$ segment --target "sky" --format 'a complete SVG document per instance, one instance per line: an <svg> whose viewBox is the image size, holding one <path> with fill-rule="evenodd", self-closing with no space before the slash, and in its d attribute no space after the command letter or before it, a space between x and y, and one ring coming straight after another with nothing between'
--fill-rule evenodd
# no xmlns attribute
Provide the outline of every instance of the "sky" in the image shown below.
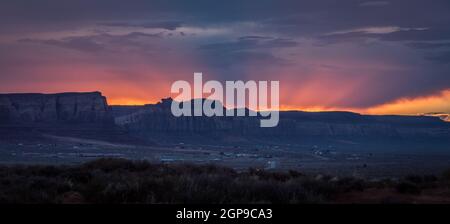
<svg viewBox="0 0 450 224"><path fill-rule="evenodd" d="M311 111L334 110L346 110L369 114L419 114L433 112L450 113L450 1L446 0L373 0L316 0L312 1L286 0L235 0L219 1L197 0L131 0L127 1L111 0L1 0L0 5L0 92L42 92L47 93L81 91L101 91L108 99L109 104L141 104L158 102L162 98L170 96L170 85L177 80L192 81L194 72L202 72L205 80L231 80L280 81L280 102L282 110L304 110Z"/></svg>

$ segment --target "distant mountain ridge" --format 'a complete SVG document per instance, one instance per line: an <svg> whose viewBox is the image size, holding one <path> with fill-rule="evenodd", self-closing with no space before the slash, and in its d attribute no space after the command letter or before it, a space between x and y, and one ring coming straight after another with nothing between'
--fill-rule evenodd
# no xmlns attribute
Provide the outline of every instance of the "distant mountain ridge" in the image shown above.
<svg viewBox="0 0 450 224"><path fill-rule="evenodd" d="M232 136L266 138L278 138L327 137L344 137L351 138L355 137L372 138L414 138L421 137L446 138L450 137L450 123L444 122L437 117L419 116L401 116L389 115L383 116L365 115L349 112L313 112L291 111L280 112L280 121L278 126L274 128L259 128L259 117L175 117L171 114L170 107L172 99L168 98L156 104L151 104L139 107L129 107L129 114L125 113L126 108L111 106L113 114L117 114L115 121L117 125L121 126L134 133L152 135L158 134L173 135L182 135L197 134L209 136Z"/></svg>
<svg viewBox="0 0 450 224"><path fill-rule="evenodd" d="M298 139L311 137L318 138L437 138L450 139L450 123L442 121L439 117L429 116L385 116L365 115L349 112L319 112L281 111L279 126L272 128L260 128L260 117L174 117L170 111L172 99L167 98L156 104L150 104L142 106L109 106L105 97L99 92L87 92L87 93L27 94L0 94L0 124L35 124L58 125L59 123L78 124L88 123L89 124L104 123L113 125L124 130L132 135L147 136L163 136L171 138L194 135L224 139L231 137L265 139L281 138ZM216 106L225 109L219 101Z"/></svg>

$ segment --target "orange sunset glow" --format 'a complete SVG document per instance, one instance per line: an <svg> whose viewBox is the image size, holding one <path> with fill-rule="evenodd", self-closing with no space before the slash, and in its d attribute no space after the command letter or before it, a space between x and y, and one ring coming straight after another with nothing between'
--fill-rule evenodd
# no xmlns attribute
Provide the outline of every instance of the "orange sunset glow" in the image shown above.
<svg viewBox="0 0 450 224"><path fill-rule="evenodd" d="M450 111L450 90L447 90L435 95L410 99L402 99L392 102L367 108L351 108L329 107L314 106L310 107L305 107L293 105L285 105L281 99L280 111L292 111L296 110L301 111L315 112L326 111L350 111L363 114L382 115L389 115L393 114L404 115L418 115L433 112L439 112ZM153 104L159 102L161 98L157 95L153 97L135 98L119 97L108 97L108 103L111 105L136 105ZM159 96L164 97L162 93ZM107 97L108 94L104 93ZM112 95L118 95L117 93Z"/></svg>
<svg viewBox="0 0 450 224"><path fill-rule="evenodd" d="M79 17L77 13L70 18L61 18L64 22L63 26L55 20L32 18L48 14L51 18L51 12L32 14L12 24L23 24L0 27L0 93L37 92L45 93L68 92L100 91L107 97L109 105L140 105L159 102L162 98L173 97L170 93L170 85L177 80L192 81L193 72L202 72L206 80L216 80L220 82L240 80L271 81L280 81L280 100L281 110L325 111L350 111L366 114L397 114L402 115L450 112L450 75L449 58L445 50L449 47L445 32L435 27L434 22L410 21L407 25L403 20L392 18L382 23L370 14L362 13L358 19L345 19L342 15L350 14L345 10L327 11L333 19L323 17L320 6L303 3L306 7L304 12L313 18L307 20L301 19L297 7L282 7L268 17L265 13L249 11L232 18L216 11L218 17L206 20L202 13L180 11L169 13L162 9L162 18L151 13L133 17L134 13L97 12ZM349 3L345 3L342 9L367 11L380 9Z"/></svg>
<svg viewBox="0 0 450 224"><path fill-rule="evenodd" d="M320 215L313 218L337 218L316 204L450 204L450 0L135 0L0 0L0 205L33 204L33 209L42 204L81 204L134 204L129 217L119 206L118 212L100 213L103 218L122 216L129 220L137 217L134 207L142 206L146 220L183 223L270 222L284 219L302 222L306 210L294 212L304 204L314 204ZM370 207L366 219L387 218ZM355 216L355 209L338 214L348 220ZM53 218L55 211L48 208L49 214L45 216L37 209L38 216ZM67 218L82 216L69 207ZM408 212L401 219L422 212Z"/></svg>

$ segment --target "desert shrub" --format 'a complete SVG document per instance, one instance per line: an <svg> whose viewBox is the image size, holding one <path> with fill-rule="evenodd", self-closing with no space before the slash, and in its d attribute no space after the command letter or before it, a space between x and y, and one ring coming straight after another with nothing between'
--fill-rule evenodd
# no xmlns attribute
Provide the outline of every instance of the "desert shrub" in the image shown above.
<svg viewBox="0 0 450 224"><path fill-rule="evenodd" d="M92 177L91 173L89 171L85 170L73 169L71 169L60 175L64 178L75 183L85 184L85 183L89 182Z"/></svg>
<svg viewBox="0 0 450 224"><path fill-rule="evenodd" d="M417 184L407 181L401 181L396 187L397 192L401 193L402 194L410 194L417 195L421 193L421 189Z"/></svg>
<svg viewBox="0 0 450 224"><path fill-rule="evenodd" d="M129 169L133 167L133 162L129 160L123 159L103 158L88 162L83 165L83 167L91 170L92 169L98 169L103 171L108 172L120 169Z"/></svg>
<svg viewBox="0 0 450 224"><path fill-rule="evenodd" d="M304 176L304 174L295 170L289 170L288 172L291 177L293 178L297 178L303 176Z"/></svg>
<svg viewBox="0 0 450 224"><path fill-rule="evenodd" d="M409 175L404 178L407 181L412 182L410 183L420 184L424 182L424 178L422 176L418 175Z"/></svg>
<svg viewBox="0 0 450 224"><path fill-rule="evenodd" d="M438 181L438 177L437 177L434 175L426 175L423 177L425 182L436 182Z"/></svg>
<svg viewBox="0 0 450 224"><path fill-rule="evenodd" d="M316 181L293 171L288 173L272 172L254 169L247 172L238 173L234 170L229 168L211 165L202 166L186 164L171 165L159 164L152 164L141 161L130 161L122 159L100 159L77 166L66 167L62 166L28 166L0 167L0 202L9 203L55 203L79 201L90 203L286 203L315 202L322 201L332 193L332 186L325 182L315 183Z"/></svg>
<svg viewBox="0 0 450 224"><path fill-rule="evenodd" d="M421 189L425 189L434 188L438 186L437 182L438 180L438 178L436 176L432 175L426 175L420 176L422 175L409 175L404 178L404 181L412 183L416 185L417 185L417 187Z"/></svg>
<svg viewBox="0 0 450 224"><path fill-rule="evenodd" d="M447 170L443 172L442 177L443 180L446 181L450 182L450 169L447 169Z"/></svg>
<svg viewBox="0 0 450 224"><path fill-rule="evenodd" d="M394 180L389 178L382 178L384 179L373 181L369 184L374 188L380 189L387 188L395 187L397 184L398 183Z"/></svg>
<svg viewBox="0 0 450 224"><path fill-rule="evenodd" d="M340 191L344 192L357 191L363 191L366 187L366 185L364 181L360 179L358 179L351 177L347 177L345 178L339 179L336 184Z"/></svg>
<svg viewBox="0 0 450 224"><path fill-rule="evenodd" d="M435 176L407 176L399 184L390 180L374 182L367 182L361 179L351 178L333 178L329 176L323 176L316 178L295 171L281 172L272 172L259 169L250 169L245 172L238 172L230 168L212 165L172 164L154 164L144 161L131 161L123 159L101 159L75 166L7 166L0 167L0 203L132 203L300 203L315 203L330 202L338 195L345 192L360 191L372 187L388 188L395 187L399 193L410 194L421 194L421 189L440 183Z"/></svg>
<svg viewBox="0 0 450 224"><path fill-rule="evenodd" d="M301 185L309 194L320 195L325 199L329 199L338 192L335 183L330 182L326 181L310 179L307 179L303 180Z"/></svg>

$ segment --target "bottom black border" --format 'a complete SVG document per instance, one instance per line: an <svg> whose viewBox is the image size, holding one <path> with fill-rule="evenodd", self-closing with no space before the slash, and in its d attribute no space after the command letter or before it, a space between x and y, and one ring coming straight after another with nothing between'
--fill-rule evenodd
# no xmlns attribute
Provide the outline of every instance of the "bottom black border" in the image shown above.
<svg viewBox="0 0 450 224"><path fill-rule="evenodd" d="M422 220L428 222L435 220L447 220L450 209L450 205L0 205L0 212L2 219L9 218L13 220L28 219L32 221L40 221L60 223L71 222L102 222L109 221L129 223L281 223L294 223L331 222L339 221L357 223L380 223L389 222L395 219L405 222ZM211 211L210 215L207 221L201 219L177 218L177 213L184 210L189 211ZM246 218L245 211L253 211L257 215L262 209L267 216L267 210L271 210L271 217ZM237 215L238 209L244 216L221 218L221 210L229 211L233 215ZM220 213L213 217L212 213Z"/></svg>

